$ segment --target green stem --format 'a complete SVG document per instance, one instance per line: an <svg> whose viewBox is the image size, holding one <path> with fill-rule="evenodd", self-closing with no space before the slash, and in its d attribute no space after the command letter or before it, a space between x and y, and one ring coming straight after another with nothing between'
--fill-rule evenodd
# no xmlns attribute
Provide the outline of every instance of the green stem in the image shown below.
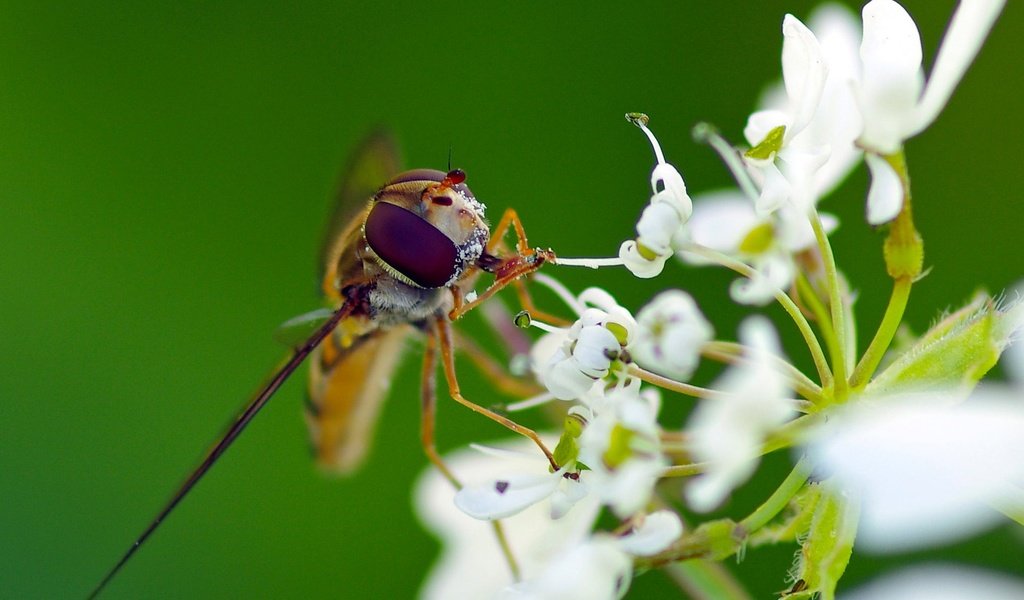
<svg viewBox="0 0 1024 600"><path fill-rule="evenodd" d="M630 364L627 370L628 374L636 377L644 381L665 389L686 395L699 398L707 398L717 393L713 390L677 381L654 373L646 370L635 364Z"/></svg>
<svg viewBox="0 0 1024 600"><path fill-rule="evenodd" d="M837 402L845 401L847 393L846 364L845 352L846 344L846 332L842 296L840 288L837 268L833 252L819 215L813 208L809 217L823 260L828 286L829 300L833 329L837 339L837 343L840 356L834 358L832 365L835 377L834 397Z"/></svg>
<svg viewBox="0 0 1024 600"><path fill-rule="evenodd" d="M793 320L804 339L809 349L823 387L829 385L832 379L832 374L819 342L809 324L799 308L788 294L781 290L777 290L774 295L776 299ZM716 264L726 267L743 276L752 279L757 275L756 271L749 265L726 255L716 250L697 244L690 244L684 248L684 251L696 254Z"/></svg>
<svg viewBox="0 0 1024 600"><path fill-rule="evenodd" d="M809 461L805 458L800 460L791 472L777 489L765 502L738 524L748 533L758 530L769 522L777 515L784 510L790 501L800 490L806 482L810 474Z"/></svg>
<svg viewBox="0 0 1024 600"><path fill-rule="evenodd" d="M781 372L787 376L793 389L803 397L815 404L821 404L824 400L822 388L783 358L773 355L768 355L768 360ZM739 343L720 341L712 341L702 346L702 355L708 358L731 364L735 363L741 360L750 360L745 355L749 352L748 348Z"/></svg>
<svg viewBox="0 0 1024 600"><path fill-rule="evenodd" d="M833 363L843 356L833 325L831 317L817 292L803 272L798 272L796 281L799 297L806 302L817 320L820 333L824 339Z"/></svg>
<svg viewBox="0 0 1024 600"><path fill-rule="evenodd" d="M889 303L880 325L872 341L854 370L850 379L850 386L854 389L859 389L866 385L878 366L894 337L902 320L908 301L913 281L910 277L902 277L895 280Z"/></svg>
<svg viewBox="0 0 1024 600"><path fill-rule="evenodd" d="M667 575L680 586L683 591L696 600L750 600L751 597L721 563L702 559L695 559L688 561L668 564L663 568Z"/></svg>

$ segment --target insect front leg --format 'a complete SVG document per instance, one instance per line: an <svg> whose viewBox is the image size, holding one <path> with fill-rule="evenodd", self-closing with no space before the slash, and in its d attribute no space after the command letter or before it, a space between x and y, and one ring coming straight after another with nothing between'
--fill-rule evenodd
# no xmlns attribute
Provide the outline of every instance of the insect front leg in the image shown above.
<svg viewBox="0 0 1024 600"><path fill-rule="evenodd" d="M557 470L559 467L552 454L540 438L536 432L469 400L462 395L456 376L454 361L454 348L452 340L451 322L442 317L435 319L435 330L440 350L443 367L449 390L450 396L459 403L519 434L528 437L542 450L553 469Z"/></svg>

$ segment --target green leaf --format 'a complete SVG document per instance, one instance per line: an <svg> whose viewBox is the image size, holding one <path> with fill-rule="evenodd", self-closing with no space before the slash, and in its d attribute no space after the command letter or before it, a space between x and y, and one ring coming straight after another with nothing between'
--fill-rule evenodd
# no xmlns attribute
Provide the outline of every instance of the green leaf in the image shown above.
<svg viewBox="0 0 1024 600"><path fill-rule="evenodd" d="M905 391L959 388L968 391L996 364L1020 318L1021 303L1001 307L988 294L979 294L970 303L940 320L911 347L894 361L864 389L870 396Z"/></svg>
<svg viewBox="0 0 1024 600"><path fill-rule="evenodd" d="M820 486L821 496L815 507L807 537L798 554L794 579L804 582L805 587L799 594L809 594L818 593L823 600L829 600L835 597L835 589L847 566L852 554L858 516L855 508L845 497L826 486Z"/></svg>

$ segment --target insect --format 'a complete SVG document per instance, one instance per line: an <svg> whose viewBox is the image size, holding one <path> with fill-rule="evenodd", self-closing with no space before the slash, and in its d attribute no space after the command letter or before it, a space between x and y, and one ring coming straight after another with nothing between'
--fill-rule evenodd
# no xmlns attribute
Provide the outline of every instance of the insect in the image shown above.
<svg viewBox="0 0 1024 600"><path fill-rule="evenodd" d="M283 325L283 336L307 333L293 348L291 355L251 400L190 475L89 596L95 598L227 449L305 358L311 360L307 416L317 462L340 472L352 472L364 460L387 385L404 339L418 330L426 337L422 391L421 439L426 456L455 486L459 484L434 448L435 395L434 374L439 356L452 399L534 441L557 470L554 458L535 432L463 397L455 375L453 321L510 284L516 285L525 304L530 302L519 280L556 258L552 250L530 249L515 210L507 209L492 234L484 218L484 208L465 183L465 173L458 169L443 172L424 168L393 175L398 170L391 138L380 133L370 136L353 157L342 184L320 256L323 267L321 287L332 308L297 317ZM494 282L473 299L473 285L482 273L494 274ZM503 239L511 228L517 237L515 252L503 252Z"/></svg>

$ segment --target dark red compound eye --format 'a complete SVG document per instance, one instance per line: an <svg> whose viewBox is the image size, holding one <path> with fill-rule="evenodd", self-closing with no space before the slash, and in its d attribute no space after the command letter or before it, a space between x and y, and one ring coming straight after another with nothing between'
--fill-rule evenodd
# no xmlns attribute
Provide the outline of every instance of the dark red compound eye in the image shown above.
<svg viewBox="0 0 1024 600"><path fill-rule="evenodd" d="M382 261L423 288L442 288L456 274L458 251L454 242L429 222L405 208L386 202L377 202L371 209L364 226L364 233L368 244Z"/></svg>

